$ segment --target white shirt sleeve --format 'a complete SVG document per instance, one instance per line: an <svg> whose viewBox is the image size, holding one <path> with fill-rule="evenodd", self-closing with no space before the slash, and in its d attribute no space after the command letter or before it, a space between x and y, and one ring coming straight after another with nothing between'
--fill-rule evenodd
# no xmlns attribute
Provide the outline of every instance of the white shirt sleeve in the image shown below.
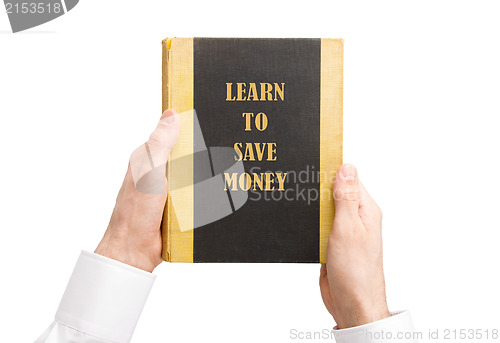
<svg viewBox="0 0 500 343"><path fill-rule="evenodd" d="M56 314L55 320L42 336L35 341L35 343L111 343L125 343L129 342L155 279L155 275L100 255L82 251L71 277Z"/></svg>
<svg viewBox="0 0 500 343"><path fill-rule="evenodd" d="M337 330L335 327L333 333L337 343L380 343L393 342L416 343L418 335L414 329L410 313L407 311L394 314L391 317L371 323L355 327Z"/></svg>
<svg viewBox="0 0 500 343"><path fill-rule="evenodd" d="M55 321L50 326L34 343L129 343L155 279L155 275L100 255L82 251L66 289L55 317ZM412 321L409 312L401 312L383 320L356 327L338 330L334 328L334 336L337 343L349 343L418 342L413 336L414 332Z"/></svg>

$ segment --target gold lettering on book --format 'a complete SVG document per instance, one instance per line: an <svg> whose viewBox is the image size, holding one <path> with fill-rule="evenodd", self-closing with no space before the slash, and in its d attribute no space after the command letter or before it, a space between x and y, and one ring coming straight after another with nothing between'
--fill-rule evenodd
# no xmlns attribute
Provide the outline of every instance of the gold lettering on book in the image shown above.
<svg viewBox="0 0 500 343"><path fill-rule="evenodd" d="M263 173L240 173L242 174L234 173L230 173L224 172L224 182L225 190L237 191L239 189L247 191L251 188L254 190L269 191L277 190L281 191L285 191L284 184L287 174L287 173L276 172L276 173L269 172ZM277 182L277 188L275 185Z"/></svg>
<svg viewBox="0 0 500 343"><path fill-rule="evenodd" d="M226 83L226 101L285 101L285 83L269 82L264 82L262 83L235 83ZM232 94L236 91L235 95Z"/></svg>
<svg viewBox="0 0 500 343"><path fill-rule="evenodd" d="M287 173L277 172L255 173L230 173L224 172L224 189L234 191L240 190L247 191L251 190L272 191L276 190L284 192ZM226 85L226 101L285 101L285 83L270 82L256 83L228 83ZM234 157L235 161L277 161L277 142L235 142L233 146L235 153ZM240 114L244 120L244 131L252 131L254 128L261 132L267 130L269 123L269 119L265 112L252 113L254 112L244 112Z"/></svg>
<svg viewBox="0 0 500 343"><path fill-rule="evenodd" d="M242 150L243 146L243 143L239 142L234 143L234 148L236 153L235 157L235 161L264 161L262 160L271 161L276 161L276 146L277 144L273 142L269 143L245 143L244 154ZM267 149L267 158L263 158Z"/></svg>

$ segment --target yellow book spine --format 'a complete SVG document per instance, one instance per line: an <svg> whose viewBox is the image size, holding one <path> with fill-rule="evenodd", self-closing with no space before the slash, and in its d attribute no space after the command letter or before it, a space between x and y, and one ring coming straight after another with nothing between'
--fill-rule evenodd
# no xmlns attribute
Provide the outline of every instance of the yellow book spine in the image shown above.
<svg viewBox="0 0 500 343"><path fill-rule="evenodd" d="M194 143L193 137L194 113L193 84L193 38L166 38L162 43L162 110L172 109L178 112L180 116L180 131L177 143L171 152L167 166L167 181L171 182L171 161L184 157L193 155ZM194 188L191 184L168 194L162 226L163 240L163 247L162 258L169 262L193 262L193 240L194 202ZM182 175L176 175L176 179L180 177L193 181L193 166L191 161L191 166L185 165ZM176 207L174 210L174 202Z"/></svg>
<svg viewBox="0 0 500 343"><path fill-rule="evenodd" d="M170 88L169 79L169 56L171 40L168 38L162 41L162 112L170 108L170 96L169 92ZM163 260L170 262L171 250L170 230L171 226L170 222L171 216L170 212L172 207L170 196L167 196L167 200L162 223L162 237L163 245L162 256ZM170 162L167 165L167 181L170 177Z"/></svg>

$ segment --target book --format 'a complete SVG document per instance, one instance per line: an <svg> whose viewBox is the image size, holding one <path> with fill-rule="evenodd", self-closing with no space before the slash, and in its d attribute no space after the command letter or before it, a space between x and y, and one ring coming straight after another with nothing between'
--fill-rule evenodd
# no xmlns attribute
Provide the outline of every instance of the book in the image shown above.
<svg viewBox="0 0 500 343"><path fill-rule="evenodd" d="M334 209L332 188L336 171L342 162L343 50L343 39L166 38L162 43L162 109L176 109L181 119L179 140L172 150L167 166L168 196L162 223L163 259L170 262L242 262L317 263L326 261L326 246L333 223Z"/></svg>

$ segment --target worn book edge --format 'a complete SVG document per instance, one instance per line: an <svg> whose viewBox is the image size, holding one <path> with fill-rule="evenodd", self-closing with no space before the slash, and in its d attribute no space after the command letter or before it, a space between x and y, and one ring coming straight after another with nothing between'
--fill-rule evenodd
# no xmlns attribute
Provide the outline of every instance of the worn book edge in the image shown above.
<svg viewBox="0 0 500 343"><path fill-rule="evenodd" d="M162 41L162 111L171 108L181 113L190 111L191 115L187 114L182 115L180 129L179 138L169 157L169 162L167 166L167 179L170 179L170 161L179 157L192 155L194 150L193 131L193 111L194 105L193 72L193 38L168 38ZM162 231L163 247L162 258L169 262L193 262L193 230L181 231L178 218L189 221L193 221L193 211L194 201L193 184L182 188L175 197L183 205L178 207L177 214L174 210L171 193L168 195L164 214L167 220L162 222ZM191 175L183 175L188 179L193 179L193 168L185 165L185 173Z"/></svg>

